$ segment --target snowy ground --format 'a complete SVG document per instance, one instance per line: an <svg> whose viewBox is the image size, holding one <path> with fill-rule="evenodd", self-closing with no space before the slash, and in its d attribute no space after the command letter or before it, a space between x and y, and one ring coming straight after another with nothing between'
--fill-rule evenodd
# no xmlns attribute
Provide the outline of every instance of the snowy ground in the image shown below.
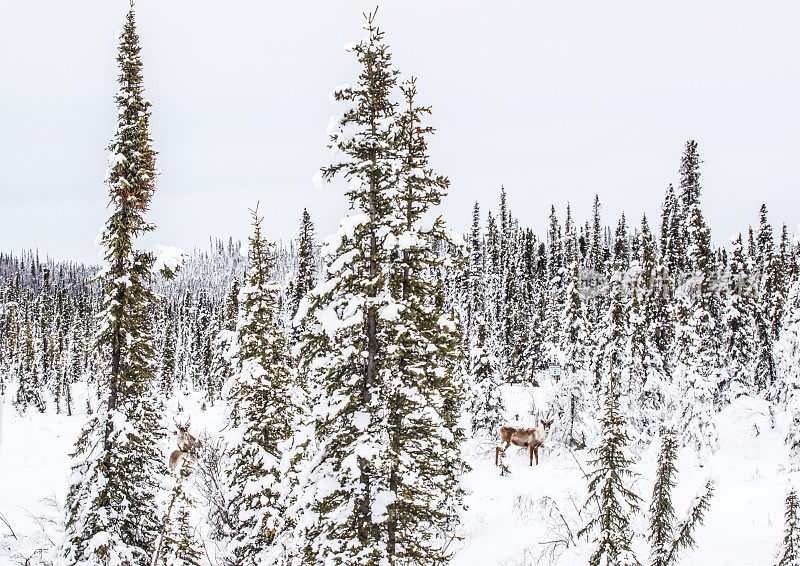
<svg viewBox="0 0 800 566"><path fill-rule="evenodd" d="M469 509L465 518L465 540L455 555L454 566L481 565L586 564L590 550L582 540L578 547L564 548L563 544L544 543L563 540L576 533L584 523L577 514L586 498L586 485L581 468L588 471L586 451L573 454L566 450L540 449L540 466L529 467L527 450L513 447L508 448L509 476L501 477L494 463L494 442L470 444L467 450L469 462L473 469L466 479ZM679 473L674 502L679 518L707 477L715 477L717 486L705 524L696 531L697 548L684 553L681 565L739 566L772 564L776 547L782 536L784 502L788 477L781 465L785 460L782 419L777 417L778 426L773 428L769 404L759 399L741 398L719 415L718 424L721 434L721 446L710 462L700 467L694 454L687 451L681 453L677 464ZM510 385L504 392L509 421L534 424L530 409L543 392ZM642 453L636 469L640 475L636 488L646 507L649 502L659 446L653 445ZM646 516L640 516L633 522L640 533L646 530ZM639 540L638 555L641 561L647 560L647 546Z"/></svg>
<svg viewBox="0 0 800 566"><path fill-rule="evenodd" d="M472 441L465 449L472 470L465 479L468 509L463 522L462 541L454 543L454 566L480 565L585 564L589 548L584 543L566 548L561 543L547 543L571 538L583 524L578 512L585 498L585 482L580 467L586 468L587 454L549 448L540 449L540 466L528 467L526 450L510 447L506 457L511 474L502 478L494 464L494 441ZM701 468L692 453L682 452L678 462L679 475L674 504L680 515L709 474L716 478L717 486L705 524L697 531L698 548L684 553L682 565L770 565L783 530L783 505L789 476L780 465L787 458L783 442L785 415L772 416L768 403L756 398L741 398L719 415L720 450ZM58 526L41 522L43 517L59 518L49 501L63 504L69 467L69 454L84 418L82 414L76 416L30 413L20 417L6 398L0 421L0 513L19 537L14 548L46 546L45 534L57 539ZM510 385L504 389L509 422L533 425L533 402L542 399L543 390ZM192 430L218 432L221 421L219 407L202 412L195 398L172 399L170 411L192 416ZM638 492L649 503L658 446L653 446L640 454ZM8 550L12 543L8 527L0 520L0 564L16 563ZM633 523L642 533L646 527L646 517L640 516ZM640 540L640 559L647 560L645 547Z"/></svg>

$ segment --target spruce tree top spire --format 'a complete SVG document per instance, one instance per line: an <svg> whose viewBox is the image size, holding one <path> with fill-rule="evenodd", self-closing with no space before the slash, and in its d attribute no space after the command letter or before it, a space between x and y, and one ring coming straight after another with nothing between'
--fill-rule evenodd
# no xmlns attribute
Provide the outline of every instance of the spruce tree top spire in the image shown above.
<svg viewBox="0 0 800 566"><path fill-rule="evenodd" d="M115 135L109 145L109 167L105 181L109 189L110 205L116 209L108 220L101 240L106 249L105 259L110 269L109 275L122 276L134 260L134 255L143 260L146 254L134 254L133 245L136 238L143 233L153 230L153 226L145 220L144 215L148 210L155 187L155 155L149 133L150 102L144 98L144 94L139 39L136 28L133 8L127 14L125 25L120 35L117 59L119 70L118 80L119 88L115 96L118 111Z"/></svg>
<svg viewBox="0 0 800 566"><path fill-rule="evenodd" d="M699 167L702 162L697 151L697 143L693 139L686 142L685 150L682 158L680 170L681 179L680 183L682 203L686 214L689 214L692 207L699 205L701 187L699 182L700 176L700 171Z"/></svg>
<svg viewBox="0 0 800 566"><path fill-rule="evenodd" d="M349 108L329 127L331 151L343 154L341 161L321 169L322 179L328 181L340 173L350 184L345 194L351 201L374 219L387 213L389 205L382 187L390 182L393 175L392 162L392 149L395 132L396 103L391 100L390 94L396 85L399 72L391 67L391 55L384 40L384 34L375 24L377 9L371 13L365 13L367 37L347 49L355 53L362 68L356 84L343 86L333 92L333 100L349 103Z"/></svg>

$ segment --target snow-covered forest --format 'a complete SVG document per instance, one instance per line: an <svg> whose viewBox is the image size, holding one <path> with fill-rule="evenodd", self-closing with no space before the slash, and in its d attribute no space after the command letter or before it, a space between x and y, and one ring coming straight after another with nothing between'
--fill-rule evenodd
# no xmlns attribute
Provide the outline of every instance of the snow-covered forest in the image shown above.
<svg viewBox="0 0 800 566"><path fill-rule="evenodd" d="M616 219L604 215L602 190L589 211L554 202L548 226L523 226L513 211L514 195L499 187L496 202L475 202L470 231L454 232L439 209L451 182L428 163L435 110L425 105L413 76L397 68L374 14L367 14L364 39L347 47L360 72L330 94L338 113L328 126L331 162L322 164L315 183L341 182L351 210L332 236L319 235L307 210L279 212L297 214L297 238L270 243L262 231L274 210L253 204L249 241L217 240L188 253L172 248L139 250L137 240L155 227L147 220L151 199L158 199L156 156L133 7L119 36L117 126L108 148L108 219L98 239L105 255L102 265L52 261L43 250L0 254L0 562L11 564L183 566L324 565L743 564L800 565L800 530L795 482L800 472L800 238L792 227L771 224L767 202L737 234L712 236L703 212L702 147L690 139L665 186L660 218L648 218L631 209ZM537 429L541 443L532 467L528 447L497 451L501 426Z"/></svg>

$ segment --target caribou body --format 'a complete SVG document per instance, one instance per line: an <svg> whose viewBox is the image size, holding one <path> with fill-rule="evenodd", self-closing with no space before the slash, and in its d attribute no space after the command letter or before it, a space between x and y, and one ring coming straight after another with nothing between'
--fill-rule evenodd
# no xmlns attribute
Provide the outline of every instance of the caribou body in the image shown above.
<svg viewBox="0 0 800 566"><path fill-rule="evenodd" d="M499 465L499 455L501 451L505 452L505 449L511 444L521 447L527 447L529 452L529 465L533 465L534 457L538 466L538 449L547 439L553 420L546 421L541 421L539 426L535 428L517 428L506 426L501 427L500 431L501 441L506 446L497 446L496 450L495 465Z"/></svg>

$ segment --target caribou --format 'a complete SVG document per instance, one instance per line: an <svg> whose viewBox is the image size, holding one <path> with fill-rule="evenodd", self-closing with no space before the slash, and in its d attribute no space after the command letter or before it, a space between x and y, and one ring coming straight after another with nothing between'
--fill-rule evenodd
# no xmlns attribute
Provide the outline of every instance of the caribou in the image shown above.
<svg viewBox="0 0 800 566"><path fill-rule="evenodd" d="M169 459L169 469L173 470L177 467L187 454L194 455L198 449L202 446L201 442L189 433L190 422L188 419L185 424L174 420L177 429L175 433L177 436L178 449L172 452Z"/></svg>
<svg viewBox="0 0 800 566"><path fill-rule="evenodd" d="M542 420L537 428L517 428L506 426L501 427L500 432L501 444L505 443L504 447L496 446L495 465L499 465L499 455L501 451L505 454L505 449L511 444L521 447L527 447L529 452L529 465L532 466L534 457L538 466L538 449L547 439L553 420Z"/></svg>

